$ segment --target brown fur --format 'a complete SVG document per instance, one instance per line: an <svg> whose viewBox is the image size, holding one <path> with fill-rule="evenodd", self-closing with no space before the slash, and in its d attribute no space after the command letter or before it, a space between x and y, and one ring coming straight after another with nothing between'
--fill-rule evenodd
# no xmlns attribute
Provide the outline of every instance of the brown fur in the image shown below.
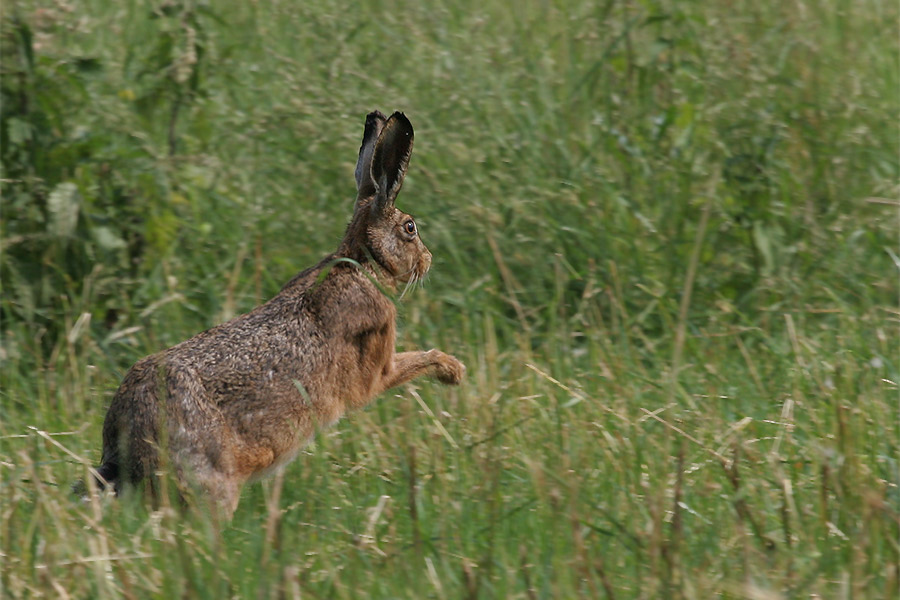
<svg viewBox="0 0 900 600"><path fill-rule="evenodd" d="M409 223L413 218L393 207L408 165L413 139L413 127L401 112L387 119L378 111L368 115L356 171L358 194L353 218L337 251L292 279L274 298L254 310L136 363L125 377L110 406L103 426L103 458L98 473L119 491L121 487L154 478L166 457L181 485L205 492L224 516L231 516L237 505L242 485L290 461L318 428L331 425L349 411L363 407L381 392L428 373L447 385L459 383L466 369L459 360L438 350L394 353L396 308L379 288L394 290L425 275L431 265L431 255Z"/></svg>

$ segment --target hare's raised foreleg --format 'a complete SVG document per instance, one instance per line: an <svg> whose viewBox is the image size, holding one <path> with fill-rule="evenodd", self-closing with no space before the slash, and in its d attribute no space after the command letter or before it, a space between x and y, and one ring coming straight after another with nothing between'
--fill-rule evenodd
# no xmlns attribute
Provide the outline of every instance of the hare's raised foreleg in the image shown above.
<svg viewBox="0 0 900 600"><path fill-rule="evenodd" d="M398 353L393 356L389 371L384 373L378 393L400 385L422 375L431 374L444 384L459 384L466 370L464 365L456 358L438 350L433 349L428 351L418 351Z"/></svg>

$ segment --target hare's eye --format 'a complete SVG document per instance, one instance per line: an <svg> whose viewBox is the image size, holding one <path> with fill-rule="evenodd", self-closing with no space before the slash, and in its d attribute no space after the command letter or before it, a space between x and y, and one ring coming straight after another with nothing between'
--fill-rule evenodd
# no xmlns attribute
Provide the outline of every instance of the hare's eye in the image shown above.
<svg viewBox="0 0 900 600"><path fill-rule="evenodd" d="M414 222L415 221L409 220L405 222L404 226L406 233L412 235L416 233L416 226Z"/></svg>

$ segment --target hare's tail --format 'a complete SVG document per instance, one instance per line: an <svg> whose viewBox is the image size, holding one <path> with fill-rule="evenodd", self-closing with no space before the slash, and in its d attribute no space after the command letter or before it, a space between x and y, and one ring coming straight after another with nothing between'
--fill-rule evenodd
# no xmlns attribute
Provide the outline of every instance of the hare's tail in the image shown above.
<svg viewBox="0 0 900 600"><path fill-rule="evenodd" d="M100 466L96 470L97 475L91 477L94 484L93 488L83 479L79 479L74 482L71 487L72 493L83 501L88 501L92 489L105 490L107 485L111 484L118 495L118 479L119 465L111 462L106 462Z"/></svg>
<svg viewBox="0 0 900 600"><path fill-rule="evenodd" d="M138 410L127 413L127 419L117 420L113 419L104 424L103 455L95 477L96 484L101 489L105 489L107 485L112 485L117 495L122 491L123 486L134 485L153 475L158 468L159 460L157 437L158 425L151 412Z"/></svg>
<svg viewBox="0 0 900 600"><path fill-rule="evenodd" d="M119 466L116 462L110 462L112 461L104 463L97 468L97 474L100 476L94 478L99 489L105 489L107 484L112 484L117 493L118 492Z"/></svg>

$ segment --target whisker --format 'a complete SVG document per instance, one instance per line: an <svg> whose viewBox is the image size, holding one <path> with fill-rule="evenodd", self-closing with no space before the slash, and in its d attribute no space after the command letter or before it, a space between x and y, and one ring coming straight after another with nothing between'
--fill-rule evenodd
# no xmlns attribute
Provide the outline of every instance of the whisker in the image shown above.
<svg viewBox="0 0 900 600"><path fill-rule="evenodd" d="M411 278L407 280L404 288L402 292L399 297L399 300L402 300L410 288L412 283L414 282L416 278L416 274L414 272Z"/></svg>

